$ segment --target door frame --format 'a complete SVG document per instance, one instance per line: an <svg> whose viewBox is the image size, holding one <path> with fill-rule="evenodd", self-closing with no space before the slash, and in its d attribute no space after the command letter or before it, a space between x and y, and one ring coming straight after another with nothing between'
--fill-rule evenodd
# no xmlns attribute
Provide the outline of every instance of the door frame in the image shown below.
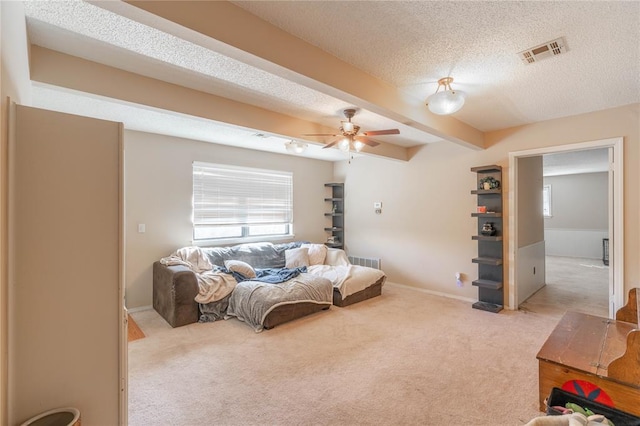
<svg viewBox="0 0 640 426"><path fill-rule="evenodd" d="M509 295L507 303L507 309L517 310L517 287L515 280L517 269L516 250L518 246L517 223L518 216L517 205L517 160L521 158L556 153L603 148L612 148L608 172L611 183L608 199L610 244L609 249L609 263L610 267L609 280L609 316L613 317L614 313L624 305L624 202L623 153L623 137L613 138L512 152L509 153L509 206L508 229L509 235L508 242L509 246L508 257Z"/></svg>

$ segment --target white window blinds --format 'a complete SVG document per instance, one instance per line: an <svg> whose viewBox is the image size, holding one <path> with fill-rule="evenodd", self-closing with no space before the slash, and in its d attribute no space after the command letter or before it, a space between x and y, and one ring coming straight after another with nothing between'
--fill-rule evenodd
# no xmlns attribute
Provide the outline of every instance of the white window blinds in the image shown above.
<svg viewBox="0 0 640 426"><path fill-rule="evenodd" d="M193 217L194 229L201 227L231 227L258 225L274 225L291 224L293 215L292 210L293 177L291 172L246 168L198 162L193 162Z"/></svg>

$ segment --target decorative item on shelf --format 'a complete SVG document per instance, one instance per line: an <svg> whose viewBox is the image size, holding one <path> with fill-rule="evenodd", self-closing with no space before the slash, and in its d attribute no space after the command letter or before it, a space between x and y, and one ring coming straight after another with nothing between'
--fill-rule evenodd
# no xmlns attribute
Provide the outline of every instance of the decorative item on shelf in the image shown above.
<svg viewBox="0 0 640 426"><path fill-rule="evenodd" d="M333 214L337 213L337 203L334 203L333 205L332 212Z"/></svg>
<svg viewBox="0 0 640 426"><path fill-rule="evenodd" d="M327 243L332 244L339 244L339 238L335 236L329 236L327 239Z"/></svg>
<svg viewBox="0 0 640 426"><path fill-rule="evenodd" d="M477 213L486 213L487 211L487 207L485 206L477 206Z"/></svg>
<svg viewBox="0 0 640 426"><path fill-rule="evenodd" d="M491 176L489 176L479 180L479 189L489 190L493 189L497 189L500 188L500 181L495 179Z"/></svg>
<svg viewBox="0 0 640 426"><path fill-rule="evenodd" d="M487 236L492 236L496 234L496 230L493 226L493 222L485 222L482 227L481 232L482 235Z"/></svg>

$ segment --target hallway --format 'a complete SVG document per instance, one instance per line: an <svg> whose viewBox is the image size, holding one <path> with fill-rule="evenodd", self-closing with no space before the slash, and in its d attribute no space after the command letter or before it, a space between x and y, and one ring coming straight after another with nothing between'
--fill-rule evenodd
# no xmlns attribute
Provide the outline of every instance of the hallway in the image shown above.
<svg viewBox="0 0 640 426"><path fill-rule="evenodd" d="M519 309L544 314L561 315L566 311L574 311L608 318L608 281L609 267L604 265L602 261L597 259L577 258L546 256L546 269L547 285L540 290L520 305Z"/></svg>

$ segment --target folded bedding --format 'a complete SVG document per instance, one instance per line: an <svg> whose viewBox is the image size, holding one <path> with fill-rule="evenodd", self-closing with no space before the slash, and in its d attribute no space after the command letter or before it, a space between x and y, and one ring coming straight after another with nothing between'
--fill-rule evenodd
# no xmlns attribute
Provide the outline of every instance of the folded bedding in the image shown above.
<svg viewBox="0 0 640 426"><path fill-rule="evenodd" d="M385 276L384 272L380 270L368 267L348 264L348 265L333 266L329 265L312 265L308 267L308 273L320 276L329 280L332 284L340 293L343 299L355 293L367 288Z"/></svg>
<svg viewBox="0 0 640 426"><path fill-rule="evenodd" d="M238 284L230 296L225 319L235 317L247 323L258 333L264 329L264 322L268 314L279 306L304 302L326 305L331 307L332 303L333 286L330 281L324 278L307 273L302 273L294 278L278 284L274 284L251 280L243 281Z"/></svg>

